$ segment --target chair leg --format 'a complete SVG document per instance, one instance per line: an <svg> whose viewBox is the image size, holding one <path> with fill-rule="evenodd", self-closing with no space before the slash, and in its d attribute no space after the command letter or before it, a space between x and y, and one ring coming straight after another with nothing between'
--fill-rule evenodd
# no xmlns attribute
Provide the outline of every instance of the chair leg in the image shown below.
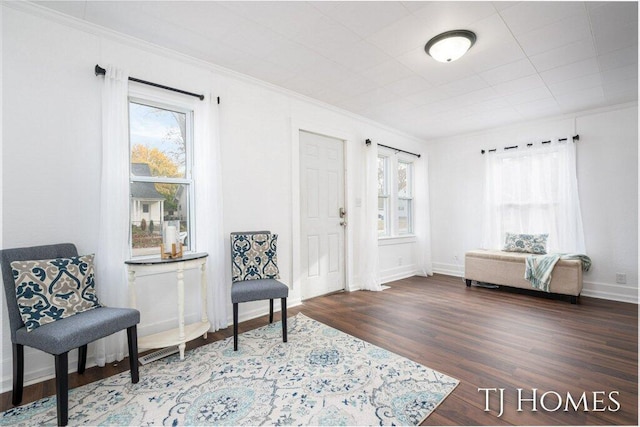
<svg viewBox="0 0 640 427"><path fill-rule="evenodd" d="M283 342L287 342L287 298L281 298L281 320L282 326Z"/></svg>
<svg viewBox="0 0 640 427"><path fill-rule="evenodd" d="M269 316L269 323L273 323L273 311L274 303L273 299L270 299L269 302L270 306L269 304L270 309Z"/></svg>
<svg viewBox="0 0 640 427"><path fill-rule="evenodd" d="M57 413L58 426L66 426L68 423L68 352L66 352L55 356L56 387Z"/></svg>
<svg viewBox="0 0 640 427"><path fill-rule="evenodd" d="M83 374L85 370L86 365L87 353L87 344L84 345L78 348L78 371L77 369L78 374Z"/></svg>
<svg viewBox="0 0 640 427"><path fill-rule="evenodd" d="M23 394L24 372L24 346L20 344L12 343L13 351L13 383L12 400L12 404L17 406L21 403Z"/></svg>
<svg viewBox="0 0 640 427"><path fill-rule="evenodd" d="M139 382L138 354L137 335L137 328L135 324L127 329L128 347L130 364L131 380L134 384Z"/></svg>
<svg viewBox="0 0 640 427"><path fill-rule="evenodd" d="M238 345L238 303L234 303L233 306L233 323L234 345L234 351L237 351Z"/></svg>

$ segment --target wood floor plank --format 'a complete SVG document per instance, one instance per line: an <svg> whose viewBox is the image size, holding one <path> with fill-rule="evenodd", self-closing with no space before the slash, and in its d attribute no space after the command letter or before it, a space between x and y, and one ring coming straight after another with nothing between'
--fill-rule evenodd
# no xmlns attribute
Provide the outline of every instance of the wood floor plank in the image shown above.
<svg viewBox="0 0 640 427"><path fill-rule="evenodd" d="M638 425L638 305L581 297L578 305L572 305L564 299L542 297L503 289L467 288L460 278L436 275L428 278L415 277L390 283L391 288L380 292L337 293L312 299L288 310L291 317L300 312L321 322L459 379L461 383L423 424L428 425ZM70 374L70 386L75 387L128 370L126 360L118 364L87 369L84 375ZM51 380L25 387L23 404L55 393L54 384ZM560 409L554 411L544 410L538 400L537 411L532 411L532 402L522 402L522 411L518 411L518 389L522 389L523 397L530 397L536 388L537 398L549 391L544 402L549 409L556 407L555 392L563 400ZM593 411L593 392L614 393L619 406L617 410ZM499 401L497 392L489 396L490 411L485 411L485 395L479 388L504 388L504 413L498 418ZM231 336L230 327L189 343L189 349ZM577 401L583 393L588 397L588 405L565 411L568 394ZM268 321L266 316L241 323L240 332L260 327ZM11 392L0 395L0 411L11 407ZM615 405L607 396L595 409Z"/></svg>

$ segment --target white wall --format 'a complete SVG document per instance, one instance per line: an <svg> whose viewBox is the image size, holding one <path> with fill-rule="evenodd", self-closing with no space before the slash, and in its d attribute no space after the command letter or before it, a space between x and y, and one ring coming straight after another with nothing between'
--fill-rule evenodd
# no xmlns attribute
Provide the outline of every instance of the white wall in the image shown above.
<svg viewBox="0 0 640 427"><path fill-rule="evenodd" d="M445 274L463 275L464 252L481 246L482 201L484 165L480 150L521 144L579 134L577 165L579 188L587 252L593 262L592 270L584 275L584 295L637 303L638 285L638 105L621 105L611 109L586 112L474 134L429 141L430 163L431 220L434 270ZM616 273L626 273L627 284L616 284Z"/></svg>
<svg viewBox="0 0 640 427"><path fill-rule="evenodd" d="M422 142L344 112L214 66L45 11L35 6L2 3L3 72L3 140L2 233L4 248L70 241L76 243L80 253L91 253L97 249L100 175L101 119L101 78L94 75L93 66L113 64L129 70L130 75L195 92L221 96L219 127L222 160L224 232L267 228L280 235L278 257L283 281L295 283L293 260L294 216L296 195L295 124L312 131L320 131L347 139L347 201L352 227L349 237L348 270L351 290L358 288L357 266L358 256L352 245L357 239L358 199L362 198L360 177L365 138L412 151L420 151ZM137 299L143 318L138 332L143 335L177 324L175 304L170 292L175 286L175 277L145 276L138 281L138 291L153 296ZM32 349L25 349L26 383L53 375L53 357ZM2 391L10 390L11 348L4 300L2 306ZM268 304L242 304L240 319L266 314ZM199 315L197 299L193 295L186 300L186 321L195 320ZM294 285L289 298L291 305L299 302L301 293ZM75 370L76 354L71 352L69 365ZM196 272L189 272L186 281L197 281ZM93 364L93 351L90 345L88 365Z"/></svg>
<svg viewBox="0 0 640 427"><path fill-rule="evenodd" d="M418 254L417 241L415 237L397 237L395 238L385 238L379 239L378 246L379 250L380 274L380 279L381 283L385 283L413 276L421 273L417 258Z"/></svg>

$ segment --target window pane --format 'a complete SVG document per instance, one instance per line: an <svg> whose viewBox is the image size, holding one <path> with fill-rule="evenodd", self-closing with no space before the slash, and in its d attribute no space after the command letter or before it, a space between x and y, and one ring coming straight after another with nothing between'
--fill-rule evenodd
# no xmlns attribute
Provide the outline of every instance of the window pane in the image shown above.
<svg viewBox="0 0 640 427"><path fill-rule="evenodd" d="M378 195L386 195L388 186L387 185L387 158L379 156L377 160L378 172Z"/></svg>
<svg viewBox="0 0 640 427"><path fill-rule="evenodd" d="M412 232L412 199L398 199L398 234L408 234Z"/></svg>
<svg viewBox="0 0 640 427"><path fill-rule="evenodd" d="M412 191L411 172L412 172L410 163L399 161L398 164L398 197L411 197Z"/></svg>
<svg viewBox="0 0 640 427"><path fill-rule="evenodd" d="M135 176L169 177L186 178L186 147L185 143L187 139L186 130L187 115L185 113L137 103L130 101L129 106L131 157L131 172Z"/></svg>
<svg viewBox="0 0 640 427"><path fill-rule="evenodd" d="M131 182L131 222L132 256L151 255L160 255L160 246L162 242L163 230L169 223L176 227L176 235L183 245L185 250L189 250L190 244L188 240L189 230L189 184L166 184L143 182Z"/></svg>
<svg viewBox="0 0 640 427"><path fill-rule="evenodd" d="M388 203L388 198L384 197L378 197L378 234L382 236L383 235L389 235L388 219L388 215L387 213L389 208Z"/></svg>

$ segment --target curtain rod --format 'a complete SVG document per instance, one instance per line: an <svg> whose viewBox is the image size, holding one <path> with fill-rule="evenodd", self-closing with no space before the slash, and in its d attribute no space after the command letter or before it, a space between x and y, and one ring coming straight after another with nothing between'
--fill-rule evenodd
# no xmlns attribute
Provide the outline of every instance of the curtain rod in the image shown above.
<svg viewBox="0 0 640 427"><path fill-rule="evenodd" d="M485 150L483 149L481 150L481 154L485 154L487 152L495 152L498 150L494 148L494 149ZM515 146L510 146L502 148L505 150L516 149L519 147L516 144ZM578 141L579 141L580 138L578 134L572 137L573 142ZM557 142L563 142L567 141L567 138L562 138L557 140L559 141ZM547 141L542 141L541 144L547 144L551 143L551 139ZM533 143L529 143L525 146L530 147L534 145Z"/></svg>
<svg viewBox="0 0 640 427"><path fill-rule="evenodd" d="M200 100L204 100L204 95L194 93L174 88L159 84L147 81L132 77L129 77L128 80L135 82L144 84L152 86L163 89L172 91L191 96L199 98ZM95 66L95 76L102 75L106 75L106 70L97 64Z"/></svg>
<svg viewBox="0 0 640 427"><path fill-rule="evenodd" d="M421 154L418 154L410 152L400 149L381 144L376 144L379 146L387 148L395 151L396 153L401 152L418 157L419 159L421 156ZM372 143L370 139L366 139L364 143L368 146Z"/></svg>

